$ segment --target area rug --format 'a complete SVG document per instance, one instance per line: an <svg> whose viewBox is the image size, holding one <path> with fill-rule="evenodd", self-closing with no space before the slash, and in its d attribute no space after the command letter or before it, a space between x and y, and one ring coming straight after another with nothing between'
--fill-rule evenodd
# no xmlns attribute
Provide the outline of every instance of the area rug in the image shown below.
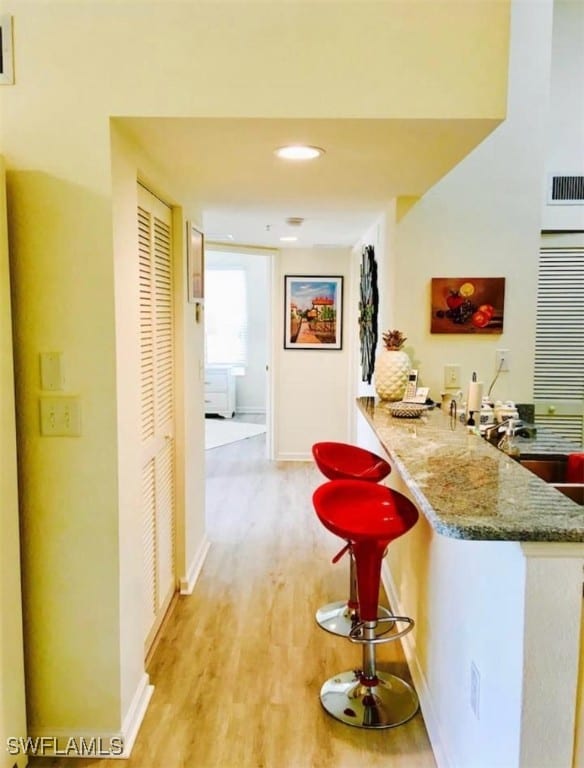
<svg viewBox="0 0 584 768"><path fill-rule="evenodd" d="M205 446L206 450L214 448L261 434L266 432L266 426L263 424L247 423L228 419L205 419Z"/></svg>

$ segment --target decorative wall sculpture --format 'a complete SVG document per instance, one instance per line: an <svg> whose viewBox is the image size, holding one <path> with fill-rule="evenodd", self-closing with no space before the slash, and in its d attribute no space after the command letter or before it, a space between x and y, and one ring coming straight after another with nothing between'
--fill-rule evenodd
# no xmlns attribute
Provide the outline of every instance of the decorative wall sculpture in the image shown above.
<svg viewBox="0 0 584 768"><path fill-rule="evenodd" d="M359 328L361 353L362 380L371 385L375 364L375 355L378 338L378 309L379 297L377 279L377 266L373 245L363 247L360 274Z"/></svg>

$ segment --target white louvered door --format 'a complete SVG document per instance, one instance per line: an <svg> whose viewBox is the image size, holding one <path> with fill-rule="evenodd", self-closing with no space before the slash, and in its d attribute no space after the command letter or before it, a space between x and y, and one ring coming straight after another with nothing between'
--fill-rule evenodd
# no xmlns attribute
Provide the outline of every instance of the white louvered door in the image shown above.
<svg viewBox="0 0 584 768"><path fill-rule="evenodd" d="M540 253L537 310L535 363L534 374L534 399L537 422L546 424L557 433L582 445L584 438L584 245L576 239L574 245L569 245L570 239L557 237L553 239L546 237Z"/></svg>
<svg viewBox="0 0 584 768"><path fill-rule="evenodd" d="M145 647L146 653L153 641L176 589L175 560L175 475L174 452L175 436L174 413L174 338L173 317L171 215L171 209L139 185L138 190L138 218L140 322L141 393L142 491L144 576L147 587L144 611L145 633Z"/></svg>

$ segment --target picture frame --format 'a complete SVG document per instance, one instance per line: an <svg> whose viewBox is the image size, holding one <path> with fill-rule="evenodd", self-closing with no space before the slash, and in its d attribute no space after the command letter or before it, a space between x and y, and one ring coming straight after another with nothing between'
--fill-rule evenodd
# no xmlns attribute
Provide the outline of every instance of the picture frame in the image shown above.
<svg viewBox="0 0 584 768"><path fill-rule="evenodd" d="M284 325L284 349L307 350L342 350L343 300L343 276L286 275L284 289L285 320Z"/></svg>
<svg viewBox="0 0 584 768"><path fill-rule="evenodd" d="M187 222L186 226L187 256L187 297L188 303L203 303L204 299L204 234L191 222Z"/></svg>
<svg viewBox="0 0 584 768"><path fill-rule="evenodd" d="M505 285L505 277L460 277L456 278L431 278L431 333L468 334L499 334L503 333Z"/></svg>

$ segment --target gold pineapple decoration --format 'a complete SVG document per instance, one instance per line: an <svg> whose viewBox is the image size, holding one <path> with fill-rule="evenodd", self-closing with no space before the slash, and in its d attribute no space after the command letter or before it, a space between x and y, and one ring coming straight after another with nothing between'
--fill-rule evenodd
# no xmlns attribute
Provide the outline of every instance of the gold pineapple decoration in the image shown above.
<svg viewBox="0 0 584 768"><path fill-rule="evenodd" d="M375 367L375 389L381 400L398 401L402 399L408 380L409 373L411 369L411 363L408 355L402 348L407 339L400 330L388 330L382 334L383 347L378 350Z"/></svg>

